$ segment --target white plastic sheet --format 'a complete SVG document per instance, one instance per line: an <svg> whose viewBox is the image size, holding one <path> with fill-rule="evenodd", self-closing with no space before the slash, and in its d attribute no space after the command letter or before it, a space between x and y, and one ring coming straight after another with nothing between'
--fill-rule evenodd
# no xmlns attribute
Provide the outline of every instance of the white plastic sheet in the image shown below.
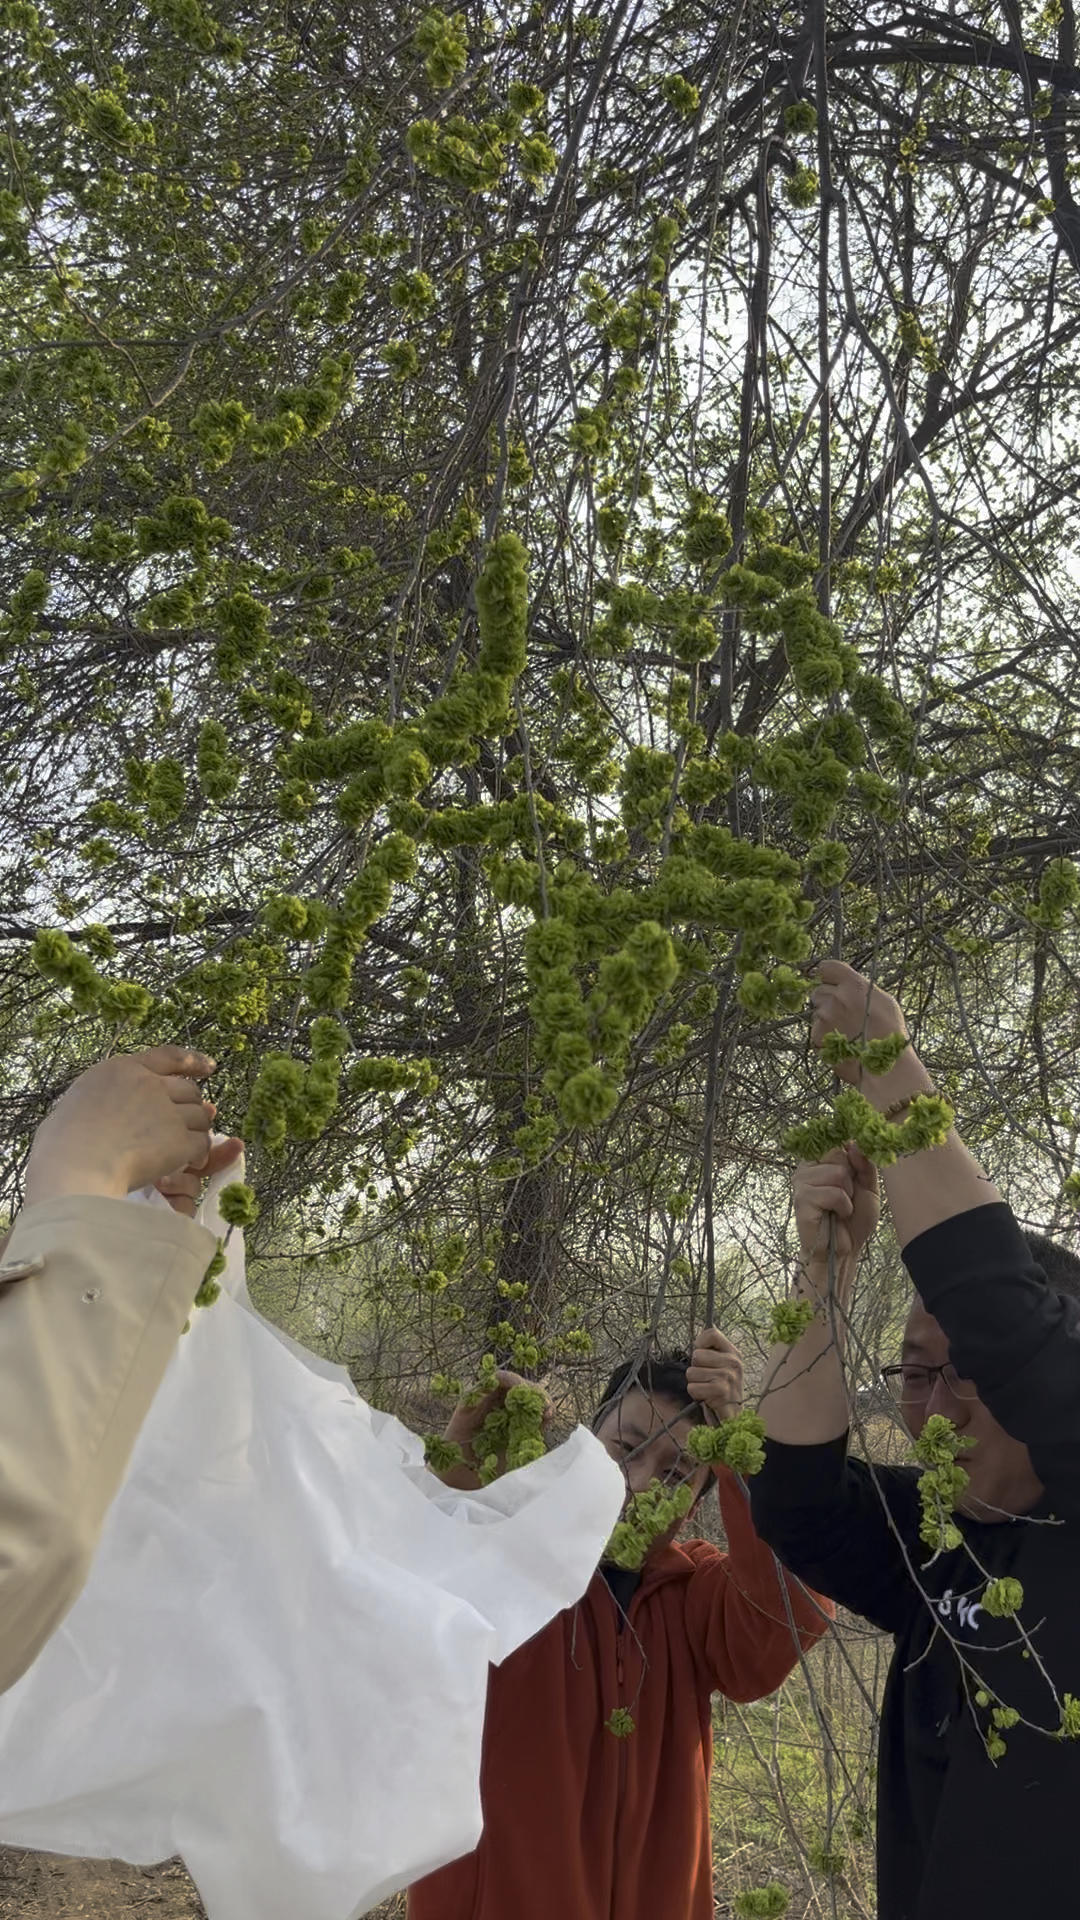
<svg viewBox="0 0 1080 1920"><path fill-rule="evenodd" d="M148 1864L180 1853L213 1920L353 1920L398 1889L473 1847L480 1836L479 1763L488 1662L498 1662L583 1593L622 1503L622 1475L584 1428L543 1459L475 1494L451 1494L423 1467L421 1442L359 1399L345 1371L306 1352L255 1313L244 1289L241 1237L234 1234L222 1299L194 1315L147 1420L84 1593L31 1670L0 1702L0 1843ZM202 1217L223 1232L211 1197Z"/></svg>

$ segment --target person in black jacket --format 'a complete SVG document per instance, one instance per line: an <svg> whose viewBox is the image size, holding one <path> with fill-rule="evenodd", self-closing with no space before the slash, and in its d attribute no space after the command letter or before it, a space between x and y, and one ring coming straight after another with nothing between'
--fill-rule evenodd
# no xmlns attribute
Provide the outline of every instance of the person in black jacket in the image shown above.
<svg viewBox="0 0 1080 1920"><path fill-rule="evenodd" d="M848 1399L842 1360L844 1319L858 1253L878 1224L876 1171L852 1145L797 1171L794 1196L803 1256L797 1291L815 1306L815 1317L796 1345L773 1350L761 1410L768 1432L765 1467L749 1482L755 1527L785 1565L809 1584L896 1638L882 1709L877 1790L879 1920L1025 1920L1027 1916L1080 1913L1075 1824L1080 1814L1080 1261L1068 1250L1025 1232L953 1130L944 1146L902 1158L883 1174L894 1227L916 1293L897 1366L884 1370L915 1440L933 1415L945 1416L966 1443L956 1460L967 1476L954 1510L923 1515L919 1467L876 1467L848 1455ZM840 961L827 961L813 997L815 1045L831 1030L871 1038L906 1029L897 1003ZM897 1116L931 1081L909 1045L889 1074L859 1081L868 1099Z"/></svg>

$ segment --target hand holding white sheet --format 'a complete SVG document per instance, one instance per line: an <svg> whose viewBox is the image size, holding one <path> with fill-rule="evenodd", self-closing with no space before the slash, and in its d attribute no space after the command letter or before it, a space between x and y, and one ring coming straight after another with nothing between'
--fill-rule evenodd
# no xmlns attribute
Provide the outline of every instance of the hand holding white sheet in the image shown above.
<svg viewBox="0 0 1080 1920"><path fill-rule="evenodd" d="M565 1445L476 1494L450 1493L424 1468L420 1441L358 1398L346 1372L304 1351L255 1313L245 1292L241 1238L234 1233L221 1300L194 1315L145 1425L84 1594L31 1670L0 1702L0 1842L147 1864L180 1853L215 1920L353 1920L393 1892L475 1845L480 1833L479 1764L488 1663L502 1659L583 1593L622 1505L623 1479L598 1442L580 1427ZM214 1232L224 1232L211 1197L201 1215Z"/></svg>

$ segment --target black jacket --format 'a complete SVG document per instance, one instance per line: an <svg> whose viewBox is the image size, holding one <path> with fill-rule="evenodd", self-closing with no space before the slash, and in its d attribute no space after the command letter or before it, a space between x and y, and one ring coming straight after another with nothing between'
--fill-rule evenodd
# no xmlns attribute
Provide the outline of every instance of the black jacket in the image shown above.
<svg viewBox="0 0 1080 1920"><path fill-rule="evenodd" d="M1080 1303L1050 1291L1008 1207L997 1204L959 1215L910 1242L903 1254L919 1295L947 1334L952 1360L1005 1430L1026 1444L1047 1496L1025 1518L993 1524L958 1519L964 1545L934 1558L920 1540L916 1468L874 1468L847 1455L847 1438L812 1447L768 1443L765 1467L749 1482L755 1527L784 1563L811 1585L896 1638L883 1704L877 1785L879 1920L1027 1920L1027 1915L1080 1915L1076 1847L1080 1824L1080 1740L1058 1738L1066 1694L1080 1700ZM1020 1580L1025 1594L1019 1620L991 1617L978 1604L988 1579L1007 1575ZM994 1705L1020 1710L1021 1723L1002 1733L1007 1752L995 1763L985 1748Z"/></svg>

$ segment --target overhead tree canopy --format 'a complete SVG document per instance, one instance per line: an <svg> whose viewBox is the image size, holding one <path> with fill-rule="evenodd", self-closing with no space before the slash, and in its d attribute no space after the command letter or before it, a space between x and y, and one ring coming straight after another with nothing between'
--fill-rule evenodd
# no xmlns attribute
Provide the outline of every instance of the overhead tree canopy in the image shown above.
<svg viewBox="0 0 1080 1920"><path fill-rule="evenodd" d="M248 1133L266 1298L352 1362L369 1393L413 1410L497 1358L592 1389L596 1365L655 1329L685 1335L708 1314L760 1335L757 1303L784 1290L784 1128L821 1110L829 1077L806 1063L808 961L835 950L898 992L932 1066L1024 1218L1063 1230L1075 1204L1080 772L1077 569L1080 85L1073 4L752 6L620 1L602 14L517 3L452 13L410 5L0 2L0 640L3 1191L14 1205L31 1130L72 1071L106 1048L185 1036L216 1054L222 1121ZM863 1309L861 1353L873 1358L897 1295L885 1289ZM836 1875L832 1799L817 1869ZM860 1820L864 1771L835 1803Z"/></svg>
<svg viewBox="0 0 1080 1920"><path fill-rule="evenodd" d="M222 1116L248 1131L266 1246L319 1247L358 1272L406 1276L410 1344L467 1370L489 1346L532 1370L675 1313L684 1328L726 1291L724 1249L758 1217L758 1277L775 1280L783 1235L765 1195L784 1126L819 1104L804 1067L807 960L835 948L900 991L967 1121L1049 1211L1075 1161L1068 1091L1077 1053L1077 581L1070 540L1077 471L1077 62L1072 8L616 6L604 15L510 4L494 15L400 6L4 5L0 553L6 1191L14 1198L29 1132L68 1072L103 1046L184 1034L216 1053Z"/></svg>

